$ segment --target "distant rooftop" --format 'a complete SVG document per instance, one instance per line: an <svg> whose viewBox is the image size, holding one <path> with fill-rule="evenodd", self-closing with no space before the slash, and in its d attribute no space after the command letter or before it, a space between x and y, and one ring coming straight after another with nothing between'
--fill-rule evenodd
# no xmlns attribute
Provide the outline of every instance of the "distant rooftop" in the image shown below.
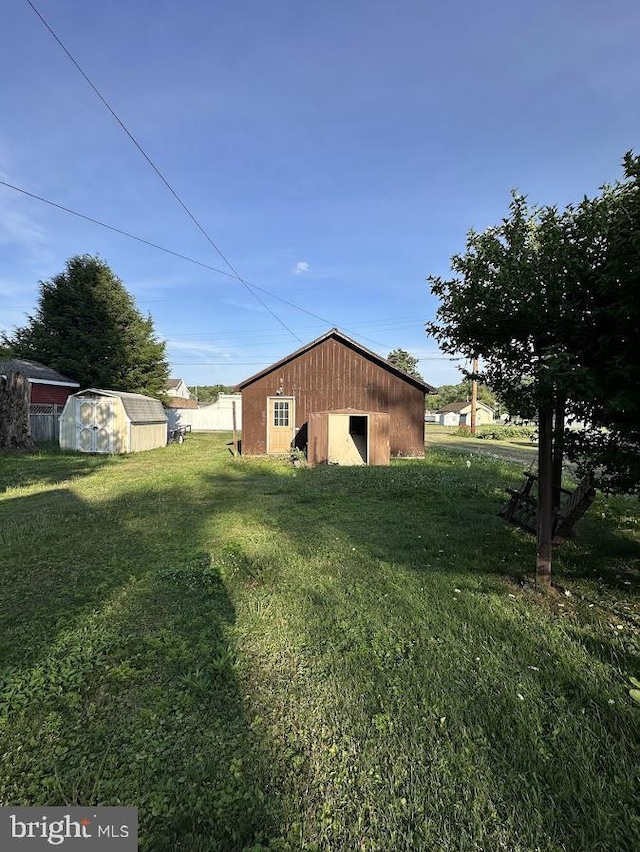
<svg viewBox="0 0 640 852"><path fill-rule="evenodd" d="M5 375L9 372L20 372L28 378L34 380L56 382L64 383L74 385L79 387L79 383L57 371L38 362L24 359L0 359L0 374Z"/></svg>

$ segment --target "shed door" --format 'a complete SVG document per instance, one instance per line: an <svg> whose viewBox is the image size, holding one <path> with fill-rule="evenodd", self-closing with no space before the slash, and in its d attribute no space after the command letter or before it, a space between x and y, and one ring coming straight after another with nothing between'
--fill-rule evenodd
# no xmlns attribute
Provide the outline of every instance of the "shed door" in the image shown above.
<svg viewBox="0 0 640 852"><path fill-rule="evenodd" d="M82 452L110 453L111 448L111 426L115 401L111 399L78 399L76 406L77 434L77 449Z"/></svg>
<svg viewBox="0 0 640 852"><path fill-rule="evenodd" d="M295 426L295 401L293 397L268 397L267 402L267 454L283 454L289 452L294 438Z"/></svg>

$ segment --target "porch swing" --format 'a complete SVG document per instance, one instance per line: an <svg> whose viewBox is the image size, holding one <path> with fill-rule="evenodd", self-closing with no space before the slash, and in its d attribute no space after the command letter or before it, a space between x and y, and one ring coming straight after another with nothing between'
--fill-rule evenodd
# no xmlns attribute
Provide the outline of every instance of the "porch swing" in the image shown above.
<svg viewBox="0 0 640 852"><path fill-rule="evenodd" d="M558 544L575 535L575 526L592 504L596 496L593 473L589 473L582 478L574 490L570 490L555 486L552 532L552 542ZM537 535L537 489L538 475L531 472L531 468L524 473L524 481L519 489L505 489L510 496L497 514L506 521L533 535Z"/></svg>

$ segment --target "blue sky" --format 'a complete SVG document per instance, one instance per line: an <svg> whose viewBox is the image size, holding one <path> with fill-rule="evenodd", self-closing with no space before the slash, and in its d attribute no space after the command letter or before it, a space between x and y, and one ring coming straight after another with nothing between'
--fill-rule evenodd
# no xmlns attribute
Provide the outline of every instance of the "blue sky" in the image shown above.
<svg viewBox="0 0 640 852"><path fill-rule="evenodd" d="M524 191L533 203L565 205L620 177L623 152L640 148L640 5L635 0L539 2L387 2L374 1L306 3L281 0L223 2L32 0L242 277L323 319L316 319L260 292L269 312L241 284L0 187L0 328L10 330L37 306L38 282L54 276L74 253L98 254L107 261L166 340L172 374L192 384L236 383L335 326L382 355L399 346L419 357L423 378L435 385L459 381L459 374L423 331L437 306L425 280L429 274L446 275L451 254L463 250L467 229L483 230L505 215L512 187ZM0 6L0 179L220 269L224 265L23 0L5 0Z"/></svg>

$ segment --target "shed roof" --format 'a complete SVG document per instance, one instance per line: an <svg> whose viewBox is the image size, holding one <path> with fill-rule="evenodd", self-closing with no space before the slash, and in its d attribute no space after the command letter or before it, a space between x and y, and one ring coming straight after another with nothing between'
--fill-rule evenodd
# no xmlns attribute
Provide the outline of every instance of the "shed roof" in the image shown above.
<svg viewBox="0 0 640 852"><path fill-rule="evenodd" d="M38 381L59 383L79 387L79 383L52 368L37 362L25 359L0 359L0 374L5 375L9 372L19 372L29 379Z"/></svg>
<svg viewBox="0 0 640 852"><path fill-rule="evenodd" d="M176 396L168 396L164 401L164 407L174 409L198 409L198 403L195 399Z"/></svg>
<svg viewBox="0 0 640 852"><path fill-rule="evenodd" d="M80 397L86 394L93 394L121 398L128 419L134 424L168 422L161 402L157 399L140 394L110 390L89 388L72 395L76 397Z"/></svg>
<svg viewBox="0 0 640 852"><path fill-rule="evenodd" d="M374 362L427 393L436 393L436 388L410 375L387 360L348 337L335 327L324 334L266 368L243 381L237 385L237 389L242 390L254 382L298 357L327 340L332 338L353 349Z"/></svg>

